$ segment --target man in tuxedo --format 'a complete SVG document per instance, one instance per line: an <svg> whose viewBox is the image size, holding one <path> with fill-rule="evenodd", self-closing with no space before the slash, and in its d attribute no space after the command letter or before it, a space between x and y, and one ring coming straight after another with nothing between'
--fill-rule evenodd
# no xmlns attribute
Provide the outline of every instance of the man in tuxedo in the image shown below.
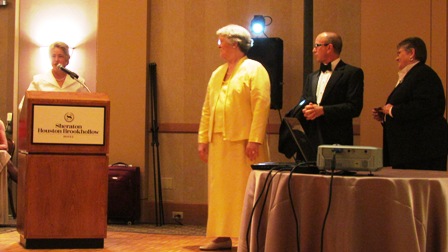
<svg viewBox="0 0 448 252"><path fill-rule="evenodd" d="M323 32L316 37L313 51L316 61L321 64L320 69L308 75L306 82L303 87L303 93L298 105L285 115L299 119L310 142L315 148L322 144L330 144L353 145L353 128L352 119L360 115L363 105L363 101L364 75L362 69L346 64L340 59L340 55L342 48L342 40L340 36L333 32ZM280 140L279 145L279 151L285 154L291 143L285 143ZM285 132L280 132L280 138L286 139L284 136Z"/></svg>

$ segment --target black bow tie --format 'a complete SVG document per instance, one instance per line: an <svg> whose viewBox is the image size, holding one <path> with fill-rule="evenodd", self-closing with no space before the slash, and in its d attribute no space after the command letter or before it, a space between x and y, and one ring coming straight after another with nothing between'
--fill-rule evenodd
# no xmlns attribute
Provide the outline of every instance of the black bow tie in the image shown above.
<svg viewBox="0 0 448 252"><path fill-rule="evenodd" d="M320 65L320 71L324 72L329 71L333 70L331 68L331 63L330 63L326 65L325 66L322 62Z"/></svg>

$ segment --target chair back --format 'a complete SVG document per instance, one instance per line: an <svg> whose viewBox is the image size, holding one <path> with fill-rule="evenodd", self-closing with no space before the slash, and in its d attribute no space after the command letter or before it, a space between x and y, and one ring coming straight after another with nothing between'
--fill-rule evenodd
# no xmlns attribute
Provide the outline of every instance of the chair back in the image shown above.
<svg viewBox="0 0 448 252"><path fill-rule="evenodd" d="M9 160L7 164L7 169L9 177L11 180L17 183L18 179L18 168L13 164L11 160ZM7 150L11 157L11 159L14 154L15 150L15 144L13 140L9 139L7 139L8 145L8 150Z"/></svg>
<svg viewBox="0 0 448 252"><path fill-rule="evenodd" d="M7 139L8 146L8 150L7 150L11 157L14 155L15 149L15 142L11 139Z"/></svg>

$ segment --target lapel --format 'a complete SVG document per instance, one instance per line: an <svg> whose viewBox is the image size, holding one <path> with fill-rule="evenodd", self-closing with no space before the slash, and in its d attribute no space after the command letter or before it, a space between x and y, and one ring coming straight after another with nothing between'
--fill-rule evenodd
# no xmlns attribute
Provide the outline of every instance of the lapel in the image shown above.
<svg viewBox="0 0 448 252"><path fill-rule="evenodd" d="M389 95L386 101L386 103L390 103L391 98L394 96L395 92L401 88L403 84L402 82L401 84L400 84L393 89L392 91Z"/></svg>
<svg viewBox="0 0 448 252"><path fill-rule="evenodd" d="M318 72L315 72L315 74L313 74L311 82L312 82L312 86L311 89L312 87L311 93L313 96L312 100L315 102L317 98L316 95L317 88L318 82L319 77L321 72L320 71L316 71Z"/></svg>
<svg viewBox="0 0 448 252"><path fill-rule="evenodd" d="M219 98L221 92L223 80L228 69L228 63L224 63L226 64L221 65L213 80L212 84L211 99L213 101L213 105L212 110L214 115L214 113L215 107ZM227 86L228 92L234 87L232 84L232 79L235 74L237 74L238 71L243 62L247 59L247 56L243 56L238 62L235 66L232 74L227 81Z"/></svg>
<svg viewBox="0 0 448 252"><path fill-rule="evenodd" d="M414 71L420 67L422 63L420 62L410 69L404 77L401 83L395 87L389 95L386 102L389 103L392 98L396 95L400 96L398 95L403 92L399 92L408 85L410 85L409 83L414 79L413 75Z"/></svg>
<svg viewBox="0 0 448 252"><path fill-rule="evenodd" d="M341 60L337 65L330 78L326 86L324 93L322 97L321 104L331 93L331 91L336 85L339 81L343 75L345 67L346 64Z"/></svg>

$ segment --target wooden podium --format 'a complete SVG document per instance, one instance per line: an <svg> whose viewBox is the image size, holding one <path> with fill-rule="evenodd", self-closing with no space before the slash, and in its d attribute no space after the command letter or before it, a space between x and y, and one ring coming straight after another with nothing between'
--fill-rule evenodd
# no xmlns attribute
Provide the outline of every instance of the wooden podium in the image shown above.
<svg viewBox="0 0 448 252"><path fill-rule="evenodd" d="M23 107L19 118L18 141L19 155L17 229L20 235L20 243L26 248L103 248L107 232L107 212L108 160L110 101L107 95L99 93L72 93L31 91L26 93Z"/></svg>

